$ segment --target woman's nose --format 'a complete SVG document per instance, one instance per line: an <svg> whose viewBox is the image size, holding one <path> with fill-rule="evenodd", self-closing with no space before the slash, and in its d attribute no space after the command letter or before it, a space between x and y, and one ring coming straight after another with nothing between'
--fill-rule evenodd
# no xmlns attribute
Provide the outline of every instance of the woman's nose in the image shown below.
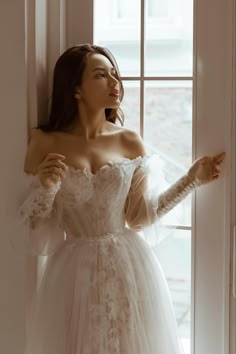
<svg viewBox="0 0 236 354"><path fill-rule="evenodd" d="M119 80L113 76L111 76L111 85L114 86L119 86Z"/></svg>

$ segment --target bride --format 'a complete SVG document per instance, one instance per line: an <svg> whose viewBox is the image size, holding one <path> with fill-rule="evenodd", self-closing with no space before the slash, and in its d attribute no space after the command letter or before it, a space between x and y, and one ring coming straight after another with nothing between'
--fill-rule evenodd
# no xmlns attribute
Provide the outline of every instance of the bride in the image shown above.
<svg viewBox="0 0 236 354"><path fill-rule="evenodd" d="M177 182L162 194L149 186L150 166L155 163L155 156L148 156L141 138L137 133L123 126L124 119L120 106L124 92L118 68L115 59L107 49L89 44L73 46L60 56L55 66L51 107L48 122L33 129L25 161L25 171L33 180L28 194L22 203L20 211L22 219L29 231L27 252L32 255L48 255L47 261L40 271L43 275L33 294L28 310L25 354L180 354L182 350L178 340L176 323L168 288L162 269L148 242L149 228L192 191L198 187L216 180L220 177L220 166L225 157L225 152L212 157L205 156L196 160L186 173ZM138 232L142 232L146 235L143 239Z"/></svg>

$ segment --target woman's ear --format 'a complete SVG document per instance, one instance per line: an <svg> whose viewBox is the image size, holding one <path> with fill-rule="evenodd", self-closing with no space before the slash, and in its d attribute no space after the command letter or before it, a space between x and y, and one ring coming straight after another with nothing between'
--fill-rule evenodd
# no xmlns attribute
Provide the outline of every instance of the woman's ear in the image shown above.
<svg viewBox="0 0 236 354"><path fill-rule="evenodd" d="M74 96L76 99L80 99L81 98L79 89L77 86L75 89Z"/></svg>
<svg viewBox="0 0 236 354"><path fill-rule="evenodd" d="M76 99L80 99L80 94L78 92L74 94L74 96Z"/></svg>

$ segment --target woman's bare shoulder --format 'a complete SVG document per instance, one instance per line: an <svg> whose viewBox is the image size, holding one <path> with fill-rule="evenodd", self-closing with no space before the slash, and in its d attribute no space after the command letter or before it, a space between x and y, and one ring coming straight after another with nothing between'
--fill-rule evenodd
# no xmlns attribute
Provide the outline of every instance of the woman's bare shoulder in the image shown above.
<svg viewBox="0 0 236 354"><path fill-rule="evenodd" d="M144 144L141 136L135 131L134 130L122 127L121 133L120 134L122 143L125 147L126 148L130 158L135 158L139 156L145 156L146 154L146 152Z"/></svg>
<svg viewBox="0 0 236 354"><path fill-rule="evenodd" d="M27 173L36 174L37 168L38 166L45 157L50 151L51 148L53 144L54 139L52 135L41 130L42 129L33 128L31 131L29 142L25 159L24 167L24 171Z"/></svg>

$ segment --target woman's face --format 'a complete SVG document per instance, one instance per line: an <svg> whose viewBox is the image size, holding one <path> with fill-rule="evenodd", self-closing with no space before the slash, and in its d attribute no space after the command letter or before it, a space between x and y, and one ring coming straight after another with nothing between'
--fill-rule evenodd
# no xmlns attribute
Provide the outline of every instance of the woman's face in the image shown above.
<svg viewBox="0 0 236 354"><path fill-rule="evenodd" d="M79 97L79 104L83 104L89 108L93 110L97 110L109 108L115 109L119 107L120 103L119 94L120 86L115 69L111 63L104 55L96 53L88 56L86 66L83 75L82 79L82 83L80 87L78 87Z"/></svg>

